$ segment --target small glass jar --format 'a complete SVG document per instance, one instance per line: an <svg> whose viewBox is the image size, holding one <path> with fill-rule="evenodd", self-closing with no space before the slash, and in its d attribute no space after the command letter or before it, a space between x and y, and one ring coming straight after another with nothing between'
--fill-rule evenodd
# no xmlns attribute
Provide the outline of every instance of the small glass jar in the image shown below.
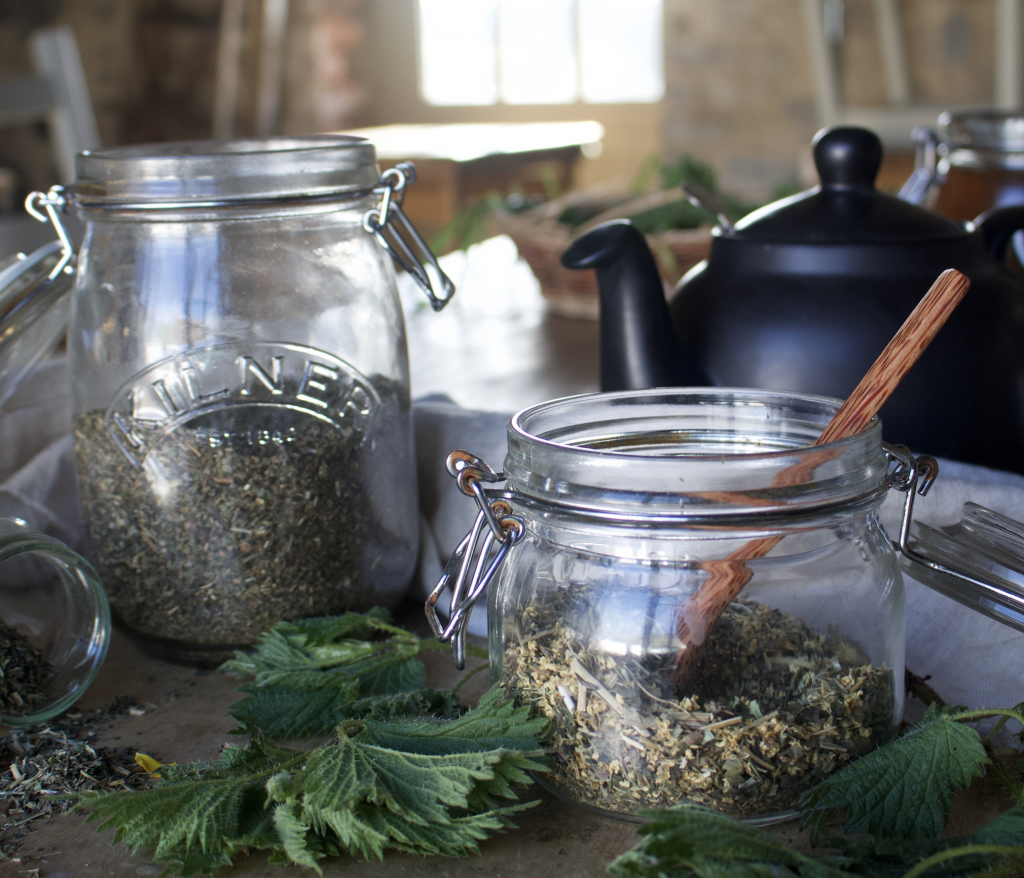
<svg viewBox="0 0 1024 878"><path fill-rule="evenodd" d="M642 809L692 801L737 817L766 821L792 811L803 791L892 736L902 716L905 619L903 583L896 555L876 516L890 481L879 420L860 436L809 448L841 404L837 399L763 391L684 389L601 394L553 401L523 411L510 422L500 514L513 536L488 590L491 680L552 719L551 760L541 783L576 805L631 819ZM708 595L725 581L739 593L721 609Z"/></svg>
<svg viewBox="0 0 1024 878"><path fill-rule="evenodd" d="M90 685L106 656L112 623L103 587L89 563L58 540L38 532L20 519L0 517L0 671L0 725L16 726L45 722L71 707Z"/></svg>
<svg viewBox="0 0 1024 878"><path fill-rule="evenodd" d="M418 536L409 378L405 331L384 226L397 215L406 177L395 169L380 178L373 145L357 137L319 136L123 147L79 154L73 202L86 227L72 301L68 342L73 388L75 449L86 534L84 550L106 584L115 618L143 649L170 660L215 665L278 621L395 604L402 597L415 567Z"/></svg>

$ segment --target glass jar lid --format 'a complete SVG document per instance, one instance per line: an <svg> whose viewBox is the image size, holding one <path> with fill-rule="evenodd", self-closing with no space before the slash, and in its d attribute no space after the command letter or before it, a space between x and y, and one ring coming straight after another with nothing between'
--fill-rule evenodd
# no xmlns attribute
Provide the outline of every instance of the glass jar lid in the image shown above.
<svg viewBox="0 0 1024 878"><path fill-rule="evenodd" d="M374 145L362 138L342 135L315 135L309 136L173 142L84 151L76 157L75 202L82 207L143 207L195 206L212 203L339 195L373 190L379 178Z"/></svg>
<svg viewBox="0 0 1024 878"><path fill-rule="evenodd" d="M1024 524L972 502L963 504L962 519L950 526L934 527L918 522L912 523L910 546L915 555L902 554L901 564L907 575L966 606L1024 632Z"/></svg>
<svg viewBox="0 0 1024 878"><path fill-rule="evenodd" d="M863 433L819 447L812 444L843 403L833 398L774 391L720 388L676 388L582 395L535 405L513 416L508 431L508 452L504 466L508 488L526 500L582 514L650 522L686 524L699 518L766 517L800 515L862 503L878 505L885 493L888 463L877 417Z"/></svg>

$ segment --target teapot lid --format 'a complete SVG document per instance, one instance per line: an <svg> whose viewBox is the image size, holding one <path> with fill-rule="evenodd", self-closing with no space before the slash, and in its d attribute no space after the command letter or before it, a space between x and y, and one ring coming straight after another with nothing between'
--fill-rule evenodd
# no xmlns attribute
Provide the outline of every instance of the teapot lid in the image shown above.
<svg viewBox="0 0 1024 878"><path fill-rule="evenodd" d="M777 201L749 214L729 231L718 229L715 233L723 238L766 243L838 244L903 244L910 242L965 238L969 231L964 225L878 191L874 185L884 150L878 136L867 129L854 127L833 127L820 130L813 140L813 155L821 184L811 190Z"/></svg>

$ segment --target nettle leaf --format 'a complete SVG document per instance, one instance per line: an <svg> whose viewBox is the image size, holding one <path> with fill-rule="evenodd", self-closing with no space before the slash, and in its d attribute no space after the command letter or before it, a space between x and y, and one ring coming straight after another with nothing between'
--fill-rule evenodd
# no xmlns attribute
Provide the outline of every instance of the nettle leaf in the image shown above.
<svg viewBox="0 0 1024 878"><path fill-rule="evenodd" d="M352 688L344 687L297 691L287 686L261 687L246 683L237 690L252 696L235 703L230 709L230 715L241 725L231 733L255 735L261 733L271 738L293 740L306 737L328 734L343 720L367 718L386 720L398 717L431 716L454 719L462 713L457 696L450 692L425 688L392 694L355 697Z"/></svg>
<svg viewBox="0 0 1024 878"><path fill-rule="evenodd" d="M695 805L681 805L671 809L642 813L651 820L637 830L642 839L635 847L612 862L607 869L616 878L662 878L667 875L690 874L706 878L822 878L835 878L848 875L841 868L798 853L764 831Z"/></svg>
<svg viewBox="0 0 1024 878"><path fill-rule="evenodd" d="M284 764L266 757L257 743L251 749L259 757L238 763L208 763L209 768L192 772L196 777L181 769L151 789L131 792L86 792L79 795L76 809L91 811L88 820L101 820L99 830L115 827L115 842L122 841L130 850L153 849L157 860L181 857L187 853L213 854L234 851L228 840L250 836L265 819L266 782L270 777L303 761L305 754L295 754Z"/></svg>
<svg viewBox="0 0 1024 878"><path fill-rule="evenodd" d="M481 707L456 720L419 723L403 739L433 750L448 732L453 746L445 754L406 752L382 747L362 738L370 721L355 720L340 726L338 741L307 752L280 748L259 737L249 747L226 747L218 761L161 767L163 778L153 789L140 792L84 792L77 807L90 809L102 829L115 827L115 838L133 850L151 848L155 860L178 867L185 874L209 872L246 848L270 848L272 861L317 867L317 860L340 851L380 857L386 849L454 856L477 852L479 840L511 826L513 814L536 803L501 804L498 800L515 798L516 787L530 783L529 771L543 770L538 740L526 736L531 729L543 728L494 690L481 699ZM450 704L451 693L435 693L428 703ZM385 728L389 722L372 721L375 728ZM509 747L493 747L493 741L505 741ZM346 735L348 728L360 733L353 737Z"/></svg>
<svg viewBox="0 0 1024 878"><path fill-rule="evenodd" d="M508 826L507 817L514 809L493 809L491 797L477 788L505 790L504 782L495 779L519 771L518 765L530 764L528 756L520 752L496 750L440 756L399 752L369 745L344 737L337 744L313 752L303 773L303 809L307 821L321 832L328 828L338 836L341 847L367 857L380 857L388 847L418 853L465 853L476 849L477 842L488 833ZM484 809L474 814L473 803Z"/></svg>
<svg viewBox="0 0 1024 878"><path fill-rule="evenodd" d="M300 815L300 809L296 806L285 803L280 803L273 810L273 821L278 833L284 852L292 863L310 867L322 875L322 871L317 863L317 858L307 845L307 835L311 830L310 825L305 822Z"/></svg>
<svg viewBox="0 0 1024 878"><path fill-rule="evenodd" d="M285 622L275 627L286 635L301 635L304 639L305 645L311 647L329 644L339 640L349 639L362 640L370 639L376 630L375 623L390 625L391 617L387 610L381 607L375 607L363 614L351 612L338 616L315 617L292 622Z"/></svg>
<svg viewBox="0 0 1024 878"><path fill-rule="evenodd" d="M999 816L990 823L969 837L969 842L976 844L991 844L1011 846L1024 845L1024 804L1017 804Z"/></svg>
<svg viewBox="0 0 1024 878"><path fill-rule="evenodd" d="M229 712L239 723L238 733L292 739L329 733L339 721L373 711L373 703L352 711L345 706L356 700L414 692L425 687L425 667L416 656L421 648L420 638L389 623L386 611L378 609L365 614L354 613L278 624L262 635L254 654L236 653L236 658L224 664L221 670L252 675L256 678L238 689L251 697L234 704Z"/></svg>
<svg viewBox="0 0 1024 878"><path fill-rule="evenodd" d="M543 717L532 718L529 706L516 707L512 701L505 698L500 687L495 686L482 696L477 708L458 719L450 721L431 719L397 719L385 722L365 721L357 740L392 749L425 754L438 754L472 752L486 749L537 750L537 742L543 735L548 721Z"/></svg>
<svg viewBox="0 0 1024 878"><path fill-rule="evenodd" d="M800 803L804 826L812 825L818 832L830 814L846 811L846 833L867 831L883 838L915 839L920 836L938 838L948 816L953 792L969 785L972 779L984 773L984 767L990 761L975 730L956 720L965 711L948 708L940 709L932 705L921 721L896 740L850 764L805 794Z"/></svg>
<svg viewBox="0 0 1024 878"><path fill-rule="evenodd" d="M255 735L261 732L268 737L291 740L325 734L346 717L346 706L352 702L353 693L351 688L343 687L336 689L327 688L311 691L294 689L284 686L260 688L248 684L240 687L239 691L250 693L252 697L236 702L230 709L230 714L240 725L230 733Z"/></svg>

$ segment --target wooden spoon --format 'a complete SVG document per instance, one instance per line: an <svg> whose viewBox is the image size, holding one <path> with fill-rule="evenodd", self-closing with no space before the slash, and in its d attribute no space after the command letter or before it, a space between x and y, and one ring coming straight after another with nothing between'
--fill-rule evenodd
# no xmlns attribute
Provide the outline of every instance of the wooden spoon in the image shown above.
<svg viewBox="0 0 1024 878"><path fill-rule="evenodd" d="M970 283L964 275L952 268L942 273L844 403L814 444L821 445L848 437L864 431L883 405L965 295ZM705 562L701 567L710 574L694 594L681 606L677 623L677 633L680 641L674 675L677 684L685 682L699 657L710 633L723 611L753 576L745 562L765 557L784 537L777 536L754 539L721 560ZM776 487L797 484L805 481L811 470L825 461L813 457L782 472L774 481Z"/></svg>

